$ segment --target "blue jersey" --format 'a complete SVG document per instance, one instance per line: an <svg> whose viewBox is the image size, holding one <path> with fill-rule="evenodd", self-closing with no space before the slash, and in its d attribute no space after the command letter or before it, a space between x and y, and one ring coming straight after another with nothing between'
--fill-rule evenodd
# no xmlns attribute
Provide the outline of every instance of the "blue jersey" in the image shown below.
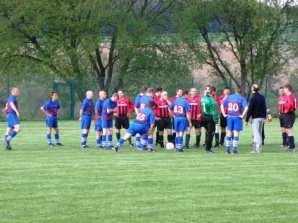
<svg viewBox="0 0 298 223"><path fill-rule="evenodd" d="M141 94L139 94L135 97L134 106L136 109L137 107L140 103L140 100L143 95Z"/></svg>
<svg viewBox="0 0 298 223"><path fill-rule="evenodd" d="M98 117L101 116L102 112L102 111L104 100L99 99L96 101L95 108L95 113Z"/></svg>
<svg viewBox="0 0 298 223"><path fill-rule="evenodd" d="M242 114L244 110L247 106L247 100L242 96L238 94L232 94L224 100L223 105L228 116L238 116L242 115Z"/></svg>
<svg viewBox="0 0 298 223"><path fill-rule="evenodd" d="M49 116L51 116L56 117L58 113L58 111L60 108L60 104L58 100L52 101L54 100L50 100L48 101L43 105L43 109L46 111Z"/></svg>
<svg viewBox="0 0 298 223"><path fill-rule="evenodd" d="M139 113L138 113L134 122L136 124L138 124L143 125L145 129L149 129L151 125L153 125L155 122L155 116L153 110L149 108L143 108L145 109L141 109Z"/></svg>
<svg viewBox="0 0 298 223"><path fill-rule="evenodd" d="M83 111L83 115L90 116L92 116L94 112L94 104L92 100L93 99L89 99L85 98L81 105L81 107L80 107Z"/></svg>
<svg viewBox="0 0 298 223"><path fill-rule="evenodd" d="M107 99L103 102L102 109L102 113L101 113L103 120L111 120L113 117L114 109L116 108L117 104L117 103L113 101L109 98Z"/></svg>
<svg viewBox="0 0 298 223"><path fill-rule="evenodd" d="M152 97L147 95L144 95L139 98L135 107L139 109L142 109L147 108L152 106L150 104L154 102L153 98Z"/></svg>
<svg viewBox="0 0 298 223"><path fill-rule="evenodd" d="M8 97L6 105L6 112L7 114L11 114L16 115L16 113L11 107L10 103L13 103L18 110L18 106L17 97L12 95Z"/></svg>
<svg viewBox="0 0 298 223"><path fill-rule="evenodd" d="M176 98L172 104L170 105L170 109L173 111L174 115L174 117L186 117L187 114L190 110L190 106L187 100L183 97L178 97L180 98Z"/></svg>

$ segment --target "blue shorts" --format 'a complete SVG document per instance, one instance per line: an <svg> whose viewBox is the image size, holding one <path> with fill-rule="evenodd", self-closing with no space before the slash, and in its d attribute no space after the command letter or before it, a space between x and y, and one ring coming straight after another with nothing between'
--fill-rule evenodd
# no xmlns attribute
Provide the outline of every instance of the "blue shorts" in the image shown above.
<svg viewBox="0 0 298 223"><path fill-rule="evenodd" d="M14 128L15 125L19 125L20 123L20 121L18 117L14 114L7 114L7 126L10 128Z"/></svg>
<svg viewBox="0 0 298 223"><path fill-rule="evenodd" d="M48 116L47 118L46 116L45 123L46 121L46 126L49 128L58 128L58 118L54 116Z"/></svg>
<svg viewBox="0 0 298 223"><path fill-rule="evenodd" d="M95 131L98 132L102 132L102 119L100 118L98 118L95 123Z"/></svg>
<svg viewBox="0 0 298 223"><path fill-rule="evenodd" d="M242 118L238 117L236 117L228 116L227 119L227 130L232 131L238 131L238 132L243 130L243 122Z"/></svg>
<svg viewBox="0 0 298 223"><path fill-rule="evenodd" d="M149 128L147 126L139 124L133 123L132 123L129 127L127 131L129 133L133 136L136 136L134 135L138 134L142 135L148 133Z"/></svg>
<svg viewBox="0 0 298 223"><path fill-rule="evenodd" d="M113 128L113 120L112 119L106 120L107 119L102 119L102 128L104 129Z"/></svg>
<svg viewBox="0 0 298 223"><path fill-rule="evenodd" d="M92 118L92 116L84 115L83 114L81 121L81 129L90 129Z"/></svg>
<svg viewBox="0 0 298 223"><path fill-rule="evenodd" d="M174 130L177 132L185 132L187 130L188 126L188 121L186 117L174 117Z"/></svg>

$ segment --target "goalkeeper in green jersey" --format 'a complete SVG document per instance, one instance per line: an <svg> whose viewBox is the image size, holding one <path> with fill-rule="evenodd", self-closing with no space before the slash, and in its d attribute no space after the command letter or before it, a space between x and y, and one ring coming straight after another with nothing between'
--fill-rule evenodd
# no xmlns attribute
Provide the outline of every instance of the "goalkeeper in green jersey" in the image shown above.
<svg viewBox="0 0 298 223"><path fill-rule="evenodd" d="M207 85L205 89L205 95L201 100L202 120L202 125L206 130L206 151L212 153L213 153L212 149L212 144L213 138L215 131L215 126L217 122L218 124L218 110L216 101L215 101L211 95L211 86Z"/></svg>

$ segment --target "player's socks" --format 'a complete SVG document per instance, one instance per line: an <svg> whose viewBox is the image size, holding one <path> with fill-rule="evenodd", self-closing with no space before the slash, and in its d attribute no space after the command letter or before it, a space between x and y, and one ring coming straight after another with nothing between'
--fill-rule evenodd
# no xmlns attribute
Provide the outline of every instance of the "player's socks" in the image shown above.
<svg viewBox="0 0 298 223"><path fill-rule="evenodd" d="M287 138L287 134L288 133L284 132L282 134L282 144L283 146L287 146L287 140L288 136Z"/></svg>
<svg viewBox="0 0 298 223"><path fill-rule="evenodd" d="M106 140L107 136L106 135L102 135L102 145L104 148L107 147L107 138Z"/></svg>
<svg viewBox="0 0 298 223"><path fill-rule="evenodd" d="M183 150L183 137L179 136L180 137L175 137L177 138L176 143L176 151L178 152L182 152Z"/></svg>
<svg viewBox="0 0 298 223"><path fill-rule="evenodd" d="M295 147L295 143L294 136L288 136L288 143L289 149L294 149Z"/></svg>
<svg viewBox="0 0 298 223"><path fill-rule="evenodd" d="M196 147L200 147L201 135L201 134L197 135L196 136L196 145L195 143Z"/></svg>
<svg viewBox="0 0 298 223"><path fill-rule="evenodd" d="M190 134L186 134L185 141L185 147L188 148L189 148L190 138Z"/></svg>
<svg viewBox="0 0 298 223"><path fill-rule="evenodd" d="M47 132L46 137L48 145L51 145L52 144L51 135L52 134L48 133Z"/></svg>
<svg viewBox="0 0 298 223"><path fill-rule="evenodd" d="M160 144L160 138L159 131L156 131L156 138L155 145L158 146L156 145Z"/></svg>
<svg viewBox="0 0 298 223"><path fill-rule="evenodd" d="M140 134L136 134L135 140L135 144L136 148L141 148L141 138Z"/></svg>
<svg viewBox="0 0 298 223"><path fill-rule="evenodd" d="M148 136L147 143L147 147L149 150L153 150L153 137L152 136Z"/></svg>
<svg viewBox="0 0 298 223"><path fill-rule="evenodd" d="M234 137L233 140L233 153L238 153L238 147L239 141L239 137Z"/></svg>
<svg viewBox="0 0 298 223"><path fill-rule="evenodd" d="M143 135L141 138L141 148L146 150L147 148L148 139L148 135Z"/></svg>
<svg viewBox="0 0 298 223"><path fill-rule="evenodd" d="M13 131L10 132L6 138L6 141L10 142L15 136L16 138L17 132L13 130Z"/></svg>
<svg viewBox="0 0 298 223"><path fill-rule="evenodd" d="M100 135L100 137L96 139L96 147L101 147L102 145L102 138Z"/></svg>
<svg viewBox="0 0 298 223"><path fill-rule="evenodd" d="M231 152L232 142L233 144L232 139L232 137L227 136L226 139L226 152L229 153Z"/></svg>
<svg viewBox="0 0 298 223"><path fill-rule="evenodd" d="M120 132L117 132L116 135L117 140L119 141L121 137Z"/></svg>
<svg viewBox="0 0 298 223"><path fill-rule="evenodd" d="M87 140L88 134L84 133L82 133L81 136L81 145L86 146L87 142Z"/></svg>
<svg viewBox="0 0 298 223"><path fill-rule="evenodd" d="M61 145L60 138L60 136L57 132L54 137L55 137L55 141L57 145Z"/></svg>
<svg viewBox="0 0 298 223"><path fill-rule="evenodd" d="M176 132L173 132L172 136L173 134L173 140L176 144Z"/></svg>
<svg viewBox="0 0 298 223"><path fill-rule="evenodd" d="M226 133L224 132L221 133L220 141L220 145L224 145L225 137L226 137Z"/></svg>
<svg viewBox="0 0 298 223"><path fill-rule="evenodd" d="M106 143L108 143L108 147L112 147L112 135L108 135L107 140L108 138L108 142Z"/></svg>
<svg viewBox="0 0 298 223"><path fill-rule="evenodd" d="M164 149L164 136L163 135L159 135L160 139L159 138L159 143L162 149L163 147Z"/></svg>

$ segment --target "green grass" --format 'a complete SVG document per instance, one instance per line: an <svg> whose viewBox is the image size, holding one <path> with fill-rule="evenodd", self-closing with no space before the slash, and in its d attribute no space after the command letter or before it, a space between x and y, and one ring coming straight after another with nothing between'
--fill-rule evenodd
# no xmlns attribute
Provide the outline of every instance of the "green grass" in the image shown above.
<svg viewBox="0 0 298 223"><path fill-rule="evenodd" d="M22 223L33 222L122 222L188 222L230 222L260 222L264 223L281 222L289 223L298 222L298 154L281 151L279 147L280 135L277 121L266 126L267 139L264 153L260 155L249 154L250 128L246 128L241 138L240 152L239 156L226 156L222 150L214 154L207 154L200 150L190 150L182 154L160 150L156 153L149 153L137 152L127 147L117 154L112 151L97 151L93 148L85 152L79 151L79 122L60 122L63 143L67 146L60 149L49 150L45 144L44 127L43 122L22 122L23 132L13 141L13 152L0 151L0 222L18 222ZM94 133L90 138L90 144L94 145ZM5 124L1 123L0 128L4 129Z"/></svg>

